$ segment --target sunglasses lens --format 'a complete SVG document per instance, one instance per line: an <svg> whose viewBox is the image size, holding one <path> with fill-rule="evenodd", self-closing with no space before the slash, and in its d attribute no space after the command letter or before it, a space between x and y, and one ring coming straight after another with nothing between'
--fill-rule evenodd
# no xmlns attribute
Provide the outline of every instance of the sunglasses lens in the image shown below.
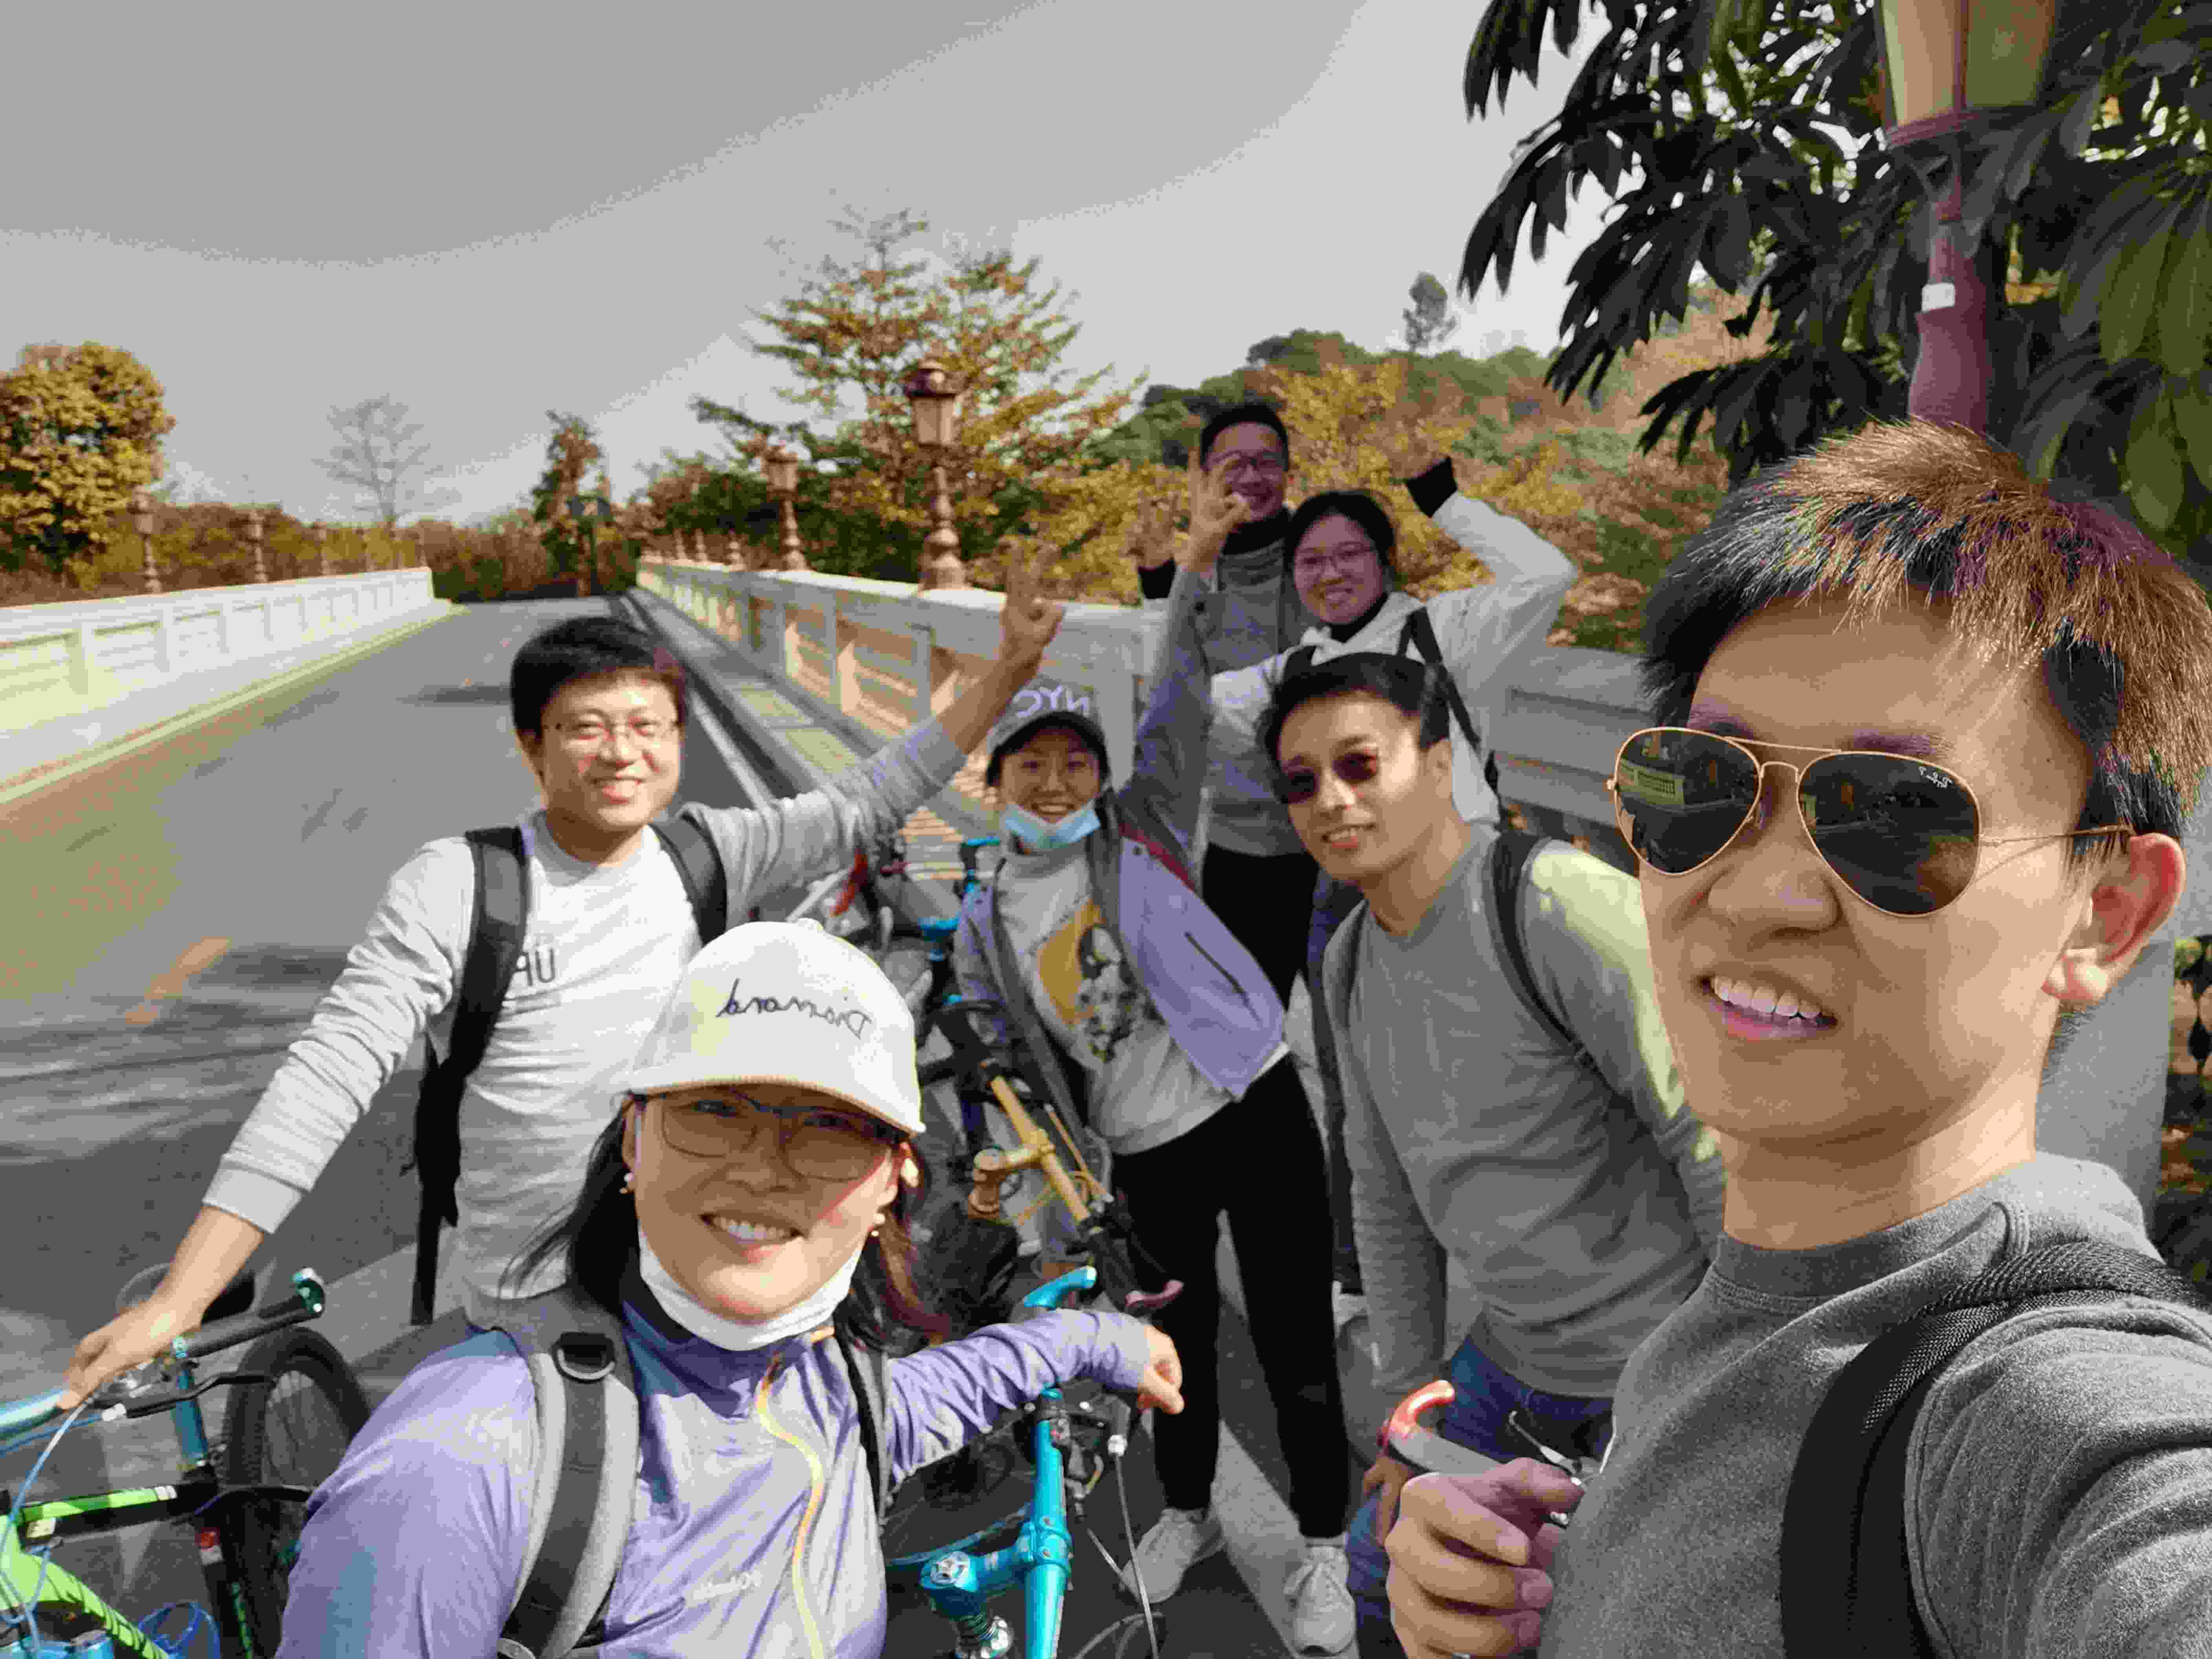
<svg viewBox="0 0 2212 1659"><path fill-rule="evenodd" d="M1682 873L1705 863L1724 848L1749 816L1758 794L1758 770L1747 753L1722 740L1695 732L1668 730L1640 732L1623 749L1616 763L1614 782L1632 850L1662 873Z"/></svg>
<svg viewBox="0 0 2212 1659"><path fill-rule="evenodd" d="M1284 775L1279 782L1278 792L1280 798L1285 804L1299 804L1311 799L1318 792L1318 778L1313 772L1302 769Z"/></svg>
<svg viewBox="0 0 2212 1659"><path fill-rule="evenodd" d="M1911 759L1862 753L1824 757L1807 769L1800 798L1818 850L1832 869L1871 905L1899 915L1926 915L1953 902L1972 880L1975 870L1978 822L1974 802L1961 784L1948 773Z"/></svg>

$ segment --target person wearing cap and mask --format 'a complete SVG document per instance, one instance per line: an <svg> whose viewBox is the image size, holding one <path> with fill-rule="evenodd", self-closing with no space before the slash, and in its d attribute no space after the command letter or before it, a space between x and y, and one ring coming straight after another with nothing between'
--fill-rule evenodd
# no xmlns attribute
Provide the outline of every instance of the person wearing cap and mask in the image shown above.
<svg viewBox="0 0 2212 1659"><path fill-rule="evenodd" d="M993 879L965 901L954 949L959 994L994 1043L1027 1062L1068 1123L1085 1123L1110 1152L1109 1177L1159 1275L1147 1289L1179 1278L1184 1292L1157 1316L1184 1359L1186 1413L1154 1428L1166 1510L1135 1547L1144 1589L1155 1601L1175 1594L1190 1567L1224 1546L1210 1501L1218 1448L1217 1238L1224 1210L1245 1273L1246 1312L1291 1474L1292 1503L1304 1540L1287 1575L1294 1640L1302 1651L1339 1651L1353 1639L1343 1527L1352 1496L1329 1304L1326 1175L1321 1139L1283 1040L1283 1002L1262 966L1199 896L1186 863L1198 813L1207 678L1194 656L1158 678L1136 734L1132 777L1109 792L1108 747L1089 691L1040 679L1018 694L991 732L985 781L998 791L1007 854Z"/></svg>
<svg viewBox="0 0 2212 1659"><path fill-rule="evenodd" d="M604 1613L602 1651L792 1659L875 1659L885 1639L886 1571L855 1396L834 1336L894 1352L900 1333L945 1334L915 1275L909 1224L926 1176L914 1141L923 1131L912 1018L895 988L866 954L810 923L757 922L733 928L693 958L623 1080L623 1105L594 1146L576 1208L535 1239L509 1274L525 1280L550 1261L567 1271L556 1297L586 1297L621 1322L641 1414L635 1517ZM477 1333L421 1362L376 1412L311 1500L289 1587L281 1659L330 1652L434 1656L494 1652L521 1578L538 1461L532 1378L514 1341L497 1329ZM1089 1376L1171 1413L1182 1409L1173 1342L1127 1314L1060 1310L891 1359L882 1436L895 1482L959 1449L1045 1388Z"/></svg>

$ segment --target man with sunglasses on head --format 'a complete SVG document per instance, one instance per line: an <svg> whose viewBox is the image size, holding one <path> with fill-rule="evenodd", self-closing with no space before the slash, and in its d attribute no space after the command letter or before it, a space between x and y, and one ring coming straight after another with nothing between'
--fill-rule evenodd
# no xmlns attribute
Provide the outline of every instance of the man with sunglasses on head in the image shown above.
<svg viewBox="0 0 2212 1659"><path fill-rule="evenodd" d="M688 699L683 665L650 635L610 617L592 615L556 624L524 643L510 674L515 744L543 800L520 821L529 908L521 951L479 1065L467 1077L456 1113L463 1148L454 1198L463 1304L473 1327L486 1325L505 1304L496 1278L532 1231L574 1200L585 1151L605 1121L610 1076L625 1062L702 940L677 862L650 827L678 795ZM71 1401L198 1327L209 1304L307 1194L420 1037L429 1032L449 1054L477 884L470 843L459 835L428 842L392 877L367 932L227 1152L161 1285L152 1297L82 1340L64 1381ZM1010 571L998 659L939 716L817 790L740 809L685 805L679 811L712 841L734 921L762 897L846 863L946 787L1041 661L1065 608L1038 595L1028 570ZM550 1288L544 1277L520 1288L523 1298Z"/></svg>
<svg viewBox="0 0 2212 1659"><path fill-rule="evenodd" d="M1527 1463L1470 1480L1411 1482L1388 1544L1396 1628L1415 1659L1534 1644L1551 1659L1801 1655L1785 1571L1813 1512L1797 1508L1799 1457L1823 1452L1814 1419L1846 1367L1930 1304L2053 1244L2159 1274L2138 1201L2111 1168L2036 1150L2037 1098L2058 1034L2127 975L2183 890L2182 832L2212 753L2212 618L2203 592L2130 525L2087 504L2059 502L2012 457L1963 429L1878 423L1779 465L1732 494L1649 599L1644 677L1656 726L1626 741L1611 779L1620 826L1638 856L1655 986L1694 1102L1727 1164L1724 1233L1705 1283L1638 1348L1621 1377L1617 1449L1585 1497ZM1845 1607L1890 1595L1920 1649L1970 1659L2212 1653L2212 1315L2185 1299L2113 1292L2009 1304L1917 1386L1887 1505L1859 1523L1899 1537L1881 1583L1854 1577ZM1572 1510L1564 1534L1542 1513Z"/></svg>
<svg viewBox="0 0 2212 1659"><path fill-rule="evenodd" d="M1503 1462L1528 1450L1508 1419L1536 1426L1546 1443L1586 1459L1603 1454L1617 1379L1629 1354L1696 1286L1720 1222L1720 1164L1687 1109L1652 995L1633 884L1588 854L1548 842L1526 864L1515 900L1530 979L1562 1031L1524 1002L1492 916L1489 860L1500 833L1495 819L1469 822L1455 801L1451 721L1441 672L1413 659L1368 651L1339 654L1286 675L1277 685L1261 732L1292 824L1328 874L1358 889L1363 902L1329 944L1320 988L1336 1038L1355 1226L1380 1389L1394 1401L1443 1375L1458 1391L1437 1426L1446 1439ZM1382 1543L1410 1467L1385 1454L1371 1469L1346 1543L1361 1659L1394 1656ZM1481 1295L1474 1328L1457 1340L1445 1325L1447 1258L1455 1261Z"/></svg>

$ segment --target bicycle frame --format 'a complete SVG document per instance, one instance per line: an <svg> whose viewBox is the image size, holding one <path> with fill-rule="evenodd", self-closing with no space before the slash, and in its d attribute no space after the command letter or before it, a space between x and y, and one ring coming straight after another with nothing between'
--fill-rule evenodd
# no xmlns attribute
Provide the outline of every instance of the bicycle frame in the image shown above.
<svg viewBox="0 0 2212 1659"><path fill-rule="evenodd" d="M1031 1496L1022 1526L1012 1542L981 1556L970 1555L962 1543L888 1563L892 1571L918 1566L921 1588L933 1610L953 1626L958 1659L987 1659L1009 1651L1004 1620L988 1612L988 1602L1019 1583L1024 1590L1027 1659L1055 1659L1066 1590L1072 1574L1072 1536L1066 1523L1064 1448L1068 1444L1067 1412L1058 1388L1048 1388L1039 1395L1030 1429L1034 1471ZM1096 1287L1097 1270L1087 1266L1032 1291L1022 1299L1024 1306L1050 1310L1073 1291Z"/></svg>
<svg viewBox="0 0 2212 1659"><path fill-rule="evenodd" d="M206 1342L206 1331L175 1340L167 1364L174 1389L107 1406L91 1414L93 1423L167 1412L177 1433L182 1465L176 1483L9 1505L1 1489L0 1505L9 1507L9 1538L0 1538L0 1550L58 1542L161 1522L196 1522L195 1540L222 1650L261 1659L251 1637L243 1587L230 1571L225 1545L231 1512L241 1504L269 1498L306 1503L311 1490L286 1485L226 1486L215 1470L215 1454L198 1399L214 1388L268 1382L268 1374L240 1371L196 1382L194 1355L234 1346L232 1341ZM56 1422L60 1389L0 1407L0 1456L44 1441L55 1442L78 1421L82 1407ZM41 1563L42 1577L58 1587L68 1586L82 1611L108 1626L118 1651L162 1659L162 1650L87 1584L52 1565L50 1558ZM236 1317L254 1326L240 1341L319 1316L324 1306L323 1285L311 1270L301 1270L293 1279L300 1309L272 1320L249 1313ZM15 1621L0 1622L0 1641L18 1640Z"/></svg>

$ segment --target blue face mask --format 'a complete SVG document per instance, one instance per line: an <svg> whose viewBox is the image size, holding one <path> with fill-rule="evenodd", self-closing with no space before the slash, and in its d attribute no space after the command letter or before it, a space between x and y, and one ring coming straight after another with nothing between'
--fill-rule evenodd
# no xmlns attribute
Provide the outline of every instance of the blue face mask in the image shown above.
<svg viewBox="0 0 2212 1659"><path fill-rule="evenodd" d="M1066 848L1083 841L1100 827L1096 800L1055 823L1043 819L1021 807L1009 804L1001 808L1004 828L1030 852L1039 853Z"/></svg>

